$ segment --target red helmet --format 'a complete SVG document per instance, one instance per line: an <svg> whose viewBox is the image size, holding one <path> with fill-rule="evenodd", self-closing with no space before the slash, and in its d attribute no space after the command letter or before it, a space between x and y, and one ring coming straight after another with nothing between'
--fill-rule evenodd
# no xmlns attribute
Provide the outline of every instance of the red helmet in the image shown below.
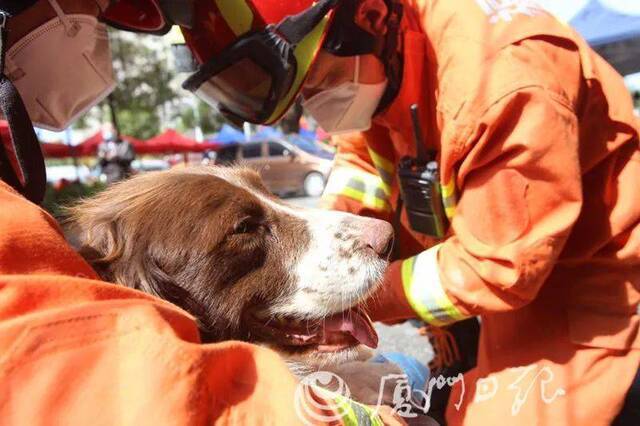
<svg viewBox="0 0 640 426"><path fill-rule="evenodd" d="M101 17L107 24L116 28L129 31L158 34L164 34L170 29L171 24L167 19L160 6L161 0L115 0L103 13Z"/></svg>
<svg viewBox="0 0 640 426"><path fill-rule="evenodd" d="M196 0L194 15L203 18L195 20L192 28L181 28L186 41L199 63L204 63L233 43L241 36L251 31L260 30L271 24L277 24L285 18L305 11L314 4L314 0Z"/></svg>
<svg viewBox="0 0 640 426"><path fill-rule="evenodd" d="M104 0L102 3L110 4L103 13L101 17L106 23L117 28L130 31L161 34L167 32L171 26L159 4L169 0L112 0L108 1ZM6 13L10 16L18 15L35 4L37 0L25 0L18 2L14 0L0 0L0 12ZM185 1L186 4L190 5L191 1Z"/></svg>
<svg viewBox="0 0 640 426"><path fill-rule="evenodd" d="M183 86L217 108L234 122L274 123L285 113L298 94L327 33L333 12L339 0L206 0L194 0L194 19L190 28L182 28L186 43L200 66L198 71L186 80Z"/></svg>

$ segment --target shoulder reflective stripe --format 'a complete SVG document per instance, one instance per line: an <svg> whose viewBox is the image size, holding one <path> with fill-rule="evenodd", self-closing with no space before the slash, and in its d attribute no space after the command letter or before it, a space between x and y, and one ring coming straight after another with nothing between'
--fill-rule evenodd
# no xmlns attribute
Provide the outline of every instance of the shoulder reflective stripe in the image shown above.
<svg viewBox="0 0 640 426"><path fill-rule="evenodd" d="M364 183L355 179L351 179L339 194L354 199L363 204L363 206L378 210L388 210L388 203L384 198L380 198L385 194L372 194L364 189Z"/></svg>
<svg viewBox="0 0 640 426"><path fill-rule="evenodd" d="M381 168L389 174L392 175L395 173L395 167L393 163L389 160L376 152L376 151L369 147L368 150L372 160L377 167Z"/></svg>
<svg viewBox="0 0 640 426"><path fill-rule="evenodd" d="M437 245L414 257L404 261L402 265L402 280L405 293L410 304L422 319L434 325L440 326L449 324L467 318L455 306L448 297L441 283L437 259L437 253L441 245Z"/></svg>
<svg viewBox="0 0 640 426"><path fill-rule="evenodd" d="M229 27L234 33L237 36L244 34L251 30L251 28L253 21L253 13L251 9L248 5L245 0L214 0L222 16Z"/></svg>
<svg viewBox="0 0 640 426"><path fill-rule="evenodd" d="M384 182L388 185L392 184L395 171L395 167L391 161L379 154L374 150L372 148L368 147L369 154L375 166Z"/></svg>
<svg viewBox="0 0 640 426"><path fill-rule="evenodd" d="M395 168L391 162L387 159L383 157L372 149L368 147L369 154L383 182L382 188L387 196L387 197L391 196L391 184L392 184L395 172Z"/></svg>
<svg viewBox="0 0 640 426"><path fill-rule="evenodd" d="M384 189L382 180L377 176L355 169L341 167L333 170L327 183L323 196L338 195L342 195L353 199L363 204L363 206L377 210L388 211L390 207L386 193Z"/></svg>
<svg viewBox="0 0 640 426"><path fill-rule="evenodd" d="M455 181L455 173L445 185L441 185L442 197L443 204L445 209L445 213L448 219L451 220L455 214L457 202L457 197Z"/></svg>
<svg viewBox="0 0 640 426"><path fill-rule="evenodd" d="M341 395L335 394L334 395L333 399L339 408L339 413L343 415L341 419L346 426L381 426L384 424L376 414L374 410L364 405L360 404Z"/></svg>

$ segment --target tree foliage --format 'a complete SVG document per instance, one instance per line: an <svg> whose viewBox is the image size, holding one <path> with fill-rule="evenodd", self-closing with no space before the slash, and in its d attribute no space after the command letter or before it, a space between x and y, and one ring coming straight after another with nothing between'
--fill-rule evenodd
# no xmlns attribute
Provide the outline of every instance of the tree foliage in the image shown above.
<svg viewBox="0 0 640 426"><path fill-rule="evenodd" d="M111 40L114 71L118 85L111 97L117 120L119 129L122 133L140 138L150 138L159 133L161 126L161 113L163 108L178 96L170 84L175 75L169 67L167 57L162 54L164 50L151 47L141 35L134 39L129 35L114 31L110 34Z"/></svg>

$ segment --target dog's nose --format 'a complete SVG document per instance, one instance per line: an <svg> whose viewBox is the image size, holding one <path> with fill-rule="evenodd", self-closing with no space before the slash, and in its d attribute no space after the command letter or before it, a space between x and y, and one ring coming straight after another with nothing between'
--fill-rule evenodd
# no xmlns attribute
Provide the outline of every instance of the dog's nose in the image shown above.
<svg viewBox="0 0 640 426"><path fill-rule="evenodd" d="M384 258L388 257L391 253L393 245L393 237L394 233L392 225L387 222L378 219L366 218L363 227L362 237L364 242L375 251L375 253Z"/></svg>

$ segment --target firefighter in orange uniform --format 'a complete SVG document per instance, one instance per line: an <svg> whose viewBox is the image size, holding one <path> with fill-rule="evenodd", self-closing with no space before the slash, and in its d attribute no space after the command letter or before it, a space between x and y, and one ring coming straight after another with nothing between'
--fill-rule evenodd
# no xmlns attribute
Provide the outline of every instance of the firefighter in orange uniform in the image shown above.
<svg viewBox="0 0 640 426"><path fill-rule="evenodd" d="M482 326L477 364L451 392L446 415L449 424L611 424L638 424L637 388L632 386L640 363L639 306L640 296L640 162L638 124L623 80L577 33L528 0L501 2L478 0L322 0L307 8L317 11L288 17L260 14L272 0L237 0L232 9L219 0L204 20L210 35L199 39L185 29L185 36L202 66L184 84L236 122L275 123L300 91L307 111L339 141L339 152L322 201L327 207L393 220L399 211L399 259L390 266L386 282L372 299L373 319L389 321L417 317L438 328L479 315ZM419 151L429 154L431 171L419 182L427 195L422 206L405 199L405 210L398 204L400 192L407 197L415 180L400 180L401 169L417 171ZM413 105L424 138L418 150L410 110ZM292 29L292 23L306 23L312 30L306 33ZM263 56L257 57L249 51L259 48Z"/></svg>

